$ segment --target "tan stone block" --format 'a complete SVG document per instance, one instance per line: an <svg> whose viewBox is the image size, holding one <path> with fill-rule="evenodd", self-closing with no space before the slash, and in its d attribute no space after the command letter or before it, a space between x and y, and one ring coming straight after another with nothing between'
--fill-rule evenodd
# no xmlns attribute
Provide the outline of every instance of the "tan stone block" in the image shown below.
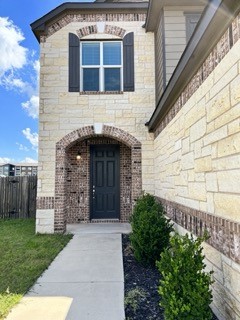
<svg viewBox="0 0 240 320"><path fill-rule="evenodd" d="M59 74L59 66L55 66L51 65L52 66L42 66L41 69L41 73L42 75L49 74Z"/></svg>
<svg viewBox="0 0 240 320"><path fill-rule="evenodd" d="M194 155L195 159L203 157L202 156L202 152L203 140L201 139L191 144L191 150L195 151L194 152Z"/></svg>
<svg viewBox="0 0 240 320"><path fill-rule="evenodd" d="M181 170L181 168L180 161L175 161L177 162L174 162L172 166L172 170L171 174L174 175L179 175L179 174Z"/></svg>
<svg viewBox="0 0 240 320"><path fill-rule="evenodd" d="M54 59L54 64L52 65L57 66L63 67L64 66L68 66L68 61L67 57L59 57Z"/></svg>
<svg viewBox="0 0 240 320"><path fill-rule="evenodd" d="M206 132L207 134L213 132L215 129L214 121L213 121L209 123L207 123L207 128Z"/></svg>
<svg viewBox="0 0 240 320"><path fill-rule="evenodd" d="M184 128L186 129L190 127L199 120L205 116L206 112L205 108L205 104L201 101L196 105L191 108L185 115L184 120Z"/></svg>
<svg viewBox="0 0 240 320"><path fill-rule="evenodd" d="M54 65L54 59L52 58L45 57L43 60L41 65L44 66L50 66Z"/></svg>
<svg viewBox="0 0 240 320"><path fill-rule="evenodd" d="M206 193L206 188L205 183L199 182L189 182L189 197L192 199L201 201L205 201L207 200Z"/></svg>
<svg viewBox="0 0 240 320"><path fill-rule="evenodd" d="M136 123L136 119L134 118L120 118L122 119L118 119L117 123L116 121L116 126L123 127L127 126L132 127L134 128ZM112 116L111 118L112 122L114 118Z"/></svg>
<svg viewBox="0 0 240 320"><path fill-rule="evenodd" d="M218 142L218 157L221 157L230 155L235 154L240 152L240 131L239 133L232 135Z"/></svg>
<svg viewBox="0 0 240 320"><path fill-rule="evenodd" d="M142 104L146 103L150 101L150 97L148 95L144 94L137 94L139 95L130 96L129 101L130 104L138 103Z"/></svg>
<svg viewBox="0 0 240 320"><path fill-rule="evenodd" d="M181 161L182 170L186 170L194 168L194 153L192 152L190 152L182 156Z"/></svg>
<svg viewBox="0 0 240 320"><path fill-rule="evenodd" d="M88 96L84 96L80 95L77 100L77 104L79 105L88 106L89 101L89 97Z"/></svg>
<svg viewBox="0 0 240 320"><path fill-rule="evenodd" d="M207 172L206 175L206 190L212 192L218 192L219 190L218 191L218 186L217 173L213 172Z"/></svg>
<svg viewBox="0 0 240 320"><path fill-rule="evenodd" d="M59 104L62 104L66 106L69 105L76 105L76 109L77 108L78 96L74 95L75 96L71 95L60 94L59 97Z"/></svg>
<svg viewBox="0 0 240 320"><path fill-rule="evenodd" d="M238 68L237 64L236 64L232 66L218 82L214 84L210 91L210 98L212 98L217 95L222 91L222 89L226 87L229 83L230 82L238 75ZM222 62L223 64L223 61Z"/></svg>
<svg viewBox="0 0 240 320"><path fill-rule="evenodd" d="M198 200L186 198L178 196L176 196L176 202L191 208L198 210L200 209L199 202Z"/></svg>
<svg viewBox="0 0 240 320"><path fill-rule="evenodd" d="M228 124L228 134L230 135L235 133L240 132L240 118L237 119L232 122Z"/></svg>
<svg viewBox="0 0 240 320"><path fill-rule="evenodd" d="M208 157L205 157L198 159L195 160L194 170L196 173L199 172L208 172L212 170L212 161L211 156L206 156Z"/></svg>
<svg viewBox="0 0 240 320"><path fill-rule="evenodd" d="M182 154L185 154L189 152L190 150L190 138L188 137L182 140Z"/></svg>
<svg viewBox="0 0 240 320"><path fill-rule="evenodd" d="M205 173L195 173L195 181L198 182L205 182Z"/></svg>
<svg viewBox="0 0 240 320"><path fill-rule="evenodd" d="M225 300L226 318L229 319L240 319L240 304L237 300L235 296L232 296L227 290L226 292Z"/></svg>
<svg viewBox="0 0 240 320"><path fill-rule="evenodd" d="M193 170L189 170L188 173L188 181L190 182L194 182L195 180L195 172Z"/></svg>
<svg viewBox="0 0 240 320"><path fill-rule="evenodd" d="M212 213L212 215L215 211L214 196L214 194L209 192L207 192L207 212Z"/></svg>
<svg viewBox="0 0 240 320"><path fill-rule="evenodd" d="M56 87L58 87L56 88L67 86L67 83L65 78L64 81L60 80L54 80L56 81L50 80L52 81L46 81L45 79L44 83L44 87L47 87L44 89L49 88L54 88L55 91Z"/></svg>
<svg viewBox="0 0 240 320"><path fill-rule="evenodd" d="M200 201L199 204L199 210L206 212L207 210L207 203L205 201L203 202Z"/></svg>
<svg viewBox="0 0 240 320"><path fill-rule="evenodd" d="M58 130L59 128L59 123L57 122L45 122L44 125L44 130L50 130L48 131Z"/></svg>
<svg viewBox="0 0 240 320"><path fill-rule="evenodd" d="M240 302L240 290L239 292L240 284L240 273L231 268L231 267L224 262L223 263L224 282L226 288L228 289L232 296L237 298Z"/></svg>
<svg viewBox="0 0 240 320"><path fill-rule="evenodd" d="M240 208L240 195L234 194L219 193L215 193L214 196L215 210L216 214L224 217L228 219L234 220L238 222L240 222L239 208Z"/></svg>
<svg viewBox="0 0 240 320"><path fill-rule="evenodd" d="M217 316L218 320L226 320L225 307L225 302L222 296L217 295L217 292L216 294L214 290L213 292L213 301L210 306L213 313Z"/></svg>
<svg viewBox="0 0 240 320"><path fill-rule="evenodd" d="M206 117L204 117L191 126L190 131L190 141L193 142L201 138L205 135L206 131Z"/></svg>
<svg viewBox="0 0 240 320"><path fill-rule="evenodd" d="M240 112L240 102L239 104L234 107L233 107L229 110L219 117L214 121L215 129L217 129L234 120L235 119L237 119L239 122Z"/></svg>
<svg viewBox="0 0 240 320"><path fill-rule="evenodd" d="M187 171L182 171L181 170L180 175L174 177L174 185L179 186L187 186L188 184L188 175Z"/></svg>
<svg viewBox="0 0 240 320"><path fill-rule="evenodd" d="M220 158L212 160L212 167L214 171L220 170L235 169L240 169L240 156L238 155L231 155L233 156L223 157L225 158Z"/></svg>
<svg viewBox="0 0 240 320"><path fill-rule="evenodd" d="M221 91L212 99L208 102L206 107L207 115L207 121L210 122L219 116L227 111L231 107L230 102L230 91L229 86L227 86Z"/></svg>
<svg viewBox="0 0 240 320"><path fill-rule="evenodd" d="M204 146L211 144L222 139L226 138L228 134L228 129L226 125L225 126L220 128L205 136L203 140Z"/></svg>
<svg viewBox="0 0 240 320"><path fill-rule="evenodd" d="M221 171L217 173L217 178L219 189L220 192L239 193L240 191L240 168L236 170L226 171Z"/></svg>
<svg viewBox="0 0 240 320"><path fill-rule="evenodd" d="M212 155L212 146L210 145L208 145L204 147L201 149L201 156L204 157Z"/></svg>
<svg viewBox="0 0 240 320"><path fill-rule="evenodd" d="M240 73L230 84L230 91L231 101L231 105L233 106L238 103L240 102Z"/></svg>
<svg viewBox="0 0 240 320"><path fill-rule="evenodd" d="M204 248L203 252L205 255L207 260L211 261L209 262L211 263L220 269L222 269L222 262L221 253L217 250L205 242L203 244L203 248Z"/></svg>
<svg viewBox="0 0 240 320"><path fill-rule="evenodd" d="M177 191L177 196L188 198L189 197L189 193L188 188L187 186L183 187L185 186L182 186L178 188Z"/></svg>

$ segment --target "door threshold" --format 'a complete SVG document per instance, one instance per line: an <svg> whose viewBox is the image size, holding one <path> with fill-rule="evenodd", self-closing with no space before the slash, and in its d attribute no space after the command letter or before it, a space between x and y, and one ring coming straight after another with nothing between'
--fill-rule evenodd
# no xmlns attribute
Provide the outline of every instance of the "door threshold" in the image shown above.
<svg viewBox="0 0 240 320"><path fill-rule="evenodd" d="M121 221L118 219L91 219L91 223L118 223Z"/></svg>

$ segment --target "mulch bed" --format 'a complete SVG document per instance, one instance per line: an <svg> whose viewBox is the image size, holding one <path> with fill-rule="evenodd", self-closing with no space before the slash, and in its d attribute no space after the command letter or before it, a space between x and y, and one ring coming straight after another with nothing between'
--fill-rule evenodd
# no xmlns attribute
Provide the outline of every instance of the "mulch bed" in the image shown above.
<svg viewBox="0 0 240 320"><path fill-rule="evenodd" d="M130 246L129 235L122 235L123 255L124 272L125 288L125 310L126 320L164 320L163 309L159 305L159 300L160 298L158 293L159 277L159 271L154 267L145 267L136 261ZM213 314L213 320L218 320L218 318ZM133 293L130 297L129 292ZM126 296L127 298L127 305L126 302Z"/></svg>

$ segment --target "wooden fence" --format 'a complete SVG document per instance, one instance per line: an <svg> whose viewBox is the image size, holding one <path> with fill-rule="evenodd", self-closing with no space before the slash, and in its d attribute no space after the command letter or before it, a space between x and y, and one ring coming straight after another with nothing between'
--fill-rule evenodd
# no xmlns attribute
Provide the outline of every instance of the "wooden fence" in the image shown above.
<svg viewBox="0 0 240 320"><path fill-rule="evenodd" d="M18 218L26 218L35 217L36 211L37 182L37 176L21 176L19 177L0 177L0 218L9 218L13 219Z"/></svg>

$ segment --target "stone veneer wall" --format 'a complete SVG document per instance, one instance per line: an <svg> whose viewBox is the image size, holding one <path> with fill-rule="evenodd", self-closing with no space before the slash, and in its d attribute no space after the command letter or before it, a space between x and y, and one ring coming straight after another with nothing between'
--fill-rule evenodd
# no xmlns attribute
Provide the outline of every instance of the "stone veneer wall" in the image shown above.
<svg viewBox="0 0 240 320"><path fill-rule="evenodd" d="M63 183L67 178L67 149L74 145L78 141L96 137L94 131L95 125L101 124L105 129L104 137L116 140L131 148L132 166L132 173L135 177L135 183L132 182L132 193L131 198L132 204L142 189L154 193L153 154L153 134L149 134L145 124L154 108L154 94L155 90L154 73L154 35L146 32L142 27L146 18L146 13L134 13L82 14L78 12L65 14L56 21L49 25L46 34L41 37L41 51L39 138L38 208L37 213L37 232L64 232L67 216L67 209L65 205L67 185ZM87 94L83 92L68 92L68 33L80 33L87 39L95 38L100 39L112 38L119 39L119 35L134 32L135 72L135 91L131 92L91 94ZM73 141L69 138L69 142L63 137L69 137L74 135ZM127 219L127 210L122 216ZM94 30L98 34L92 34L92 25Z"/></svg>
<svg viewBox="0 0 240 320"><path fill-rule="evenodd" d="M208 269L214 269L214 279L213 290L214 300L212 306L220 320L233 320L240 319L240 208L240 92L240 15L234 21L177 101L159 125L155 132L155 194L163 203L170 218L176 222L176 228L182 232L188 231L200 236L205 228L209 231L211 238L205 246L206 261Z"/></svg>

